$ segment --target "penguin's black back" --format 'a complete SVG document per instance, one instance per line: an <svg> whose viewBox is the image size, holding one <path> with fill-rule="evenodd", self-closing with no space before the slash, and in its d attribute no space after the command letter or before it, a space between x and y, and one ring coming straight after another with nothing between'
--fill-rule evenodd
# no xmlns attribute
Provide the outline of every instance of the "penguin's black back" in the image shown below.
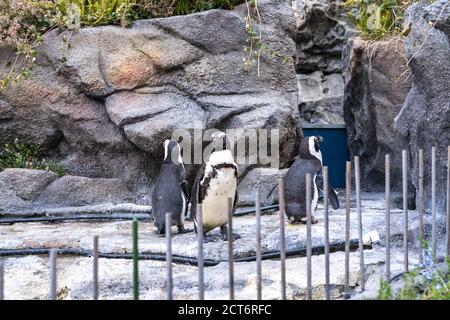
<svg viewBox="0 0 450 320"><path fill-rule="evenodd" d="M184 214L183 209L187 204L183 198L182 194L183 190L181 184L181 182L185 180L185 173L183 165L179 164L169 163L164 162L161 167L159 174L156 180L154 189L152 195L152 212L156 227L161 231L164 229L165 223L165 216L167 212L172 212L173 224L180 224L182 220L182 215Z"/></svg>
<svg viewBox="0 0 450 320"><path fill-rule="evenodd" d="M287 217L294 216L302 217L306 216L305 198L306 186L306 174L311 173L311 180L313 180L315 175L319 173L322 169L322 163L317 159L305 159L301 158L296 160L287 172L284 178L285 194L285 204ZM312 192L313 190L314 181L312 181Z"/></svg>

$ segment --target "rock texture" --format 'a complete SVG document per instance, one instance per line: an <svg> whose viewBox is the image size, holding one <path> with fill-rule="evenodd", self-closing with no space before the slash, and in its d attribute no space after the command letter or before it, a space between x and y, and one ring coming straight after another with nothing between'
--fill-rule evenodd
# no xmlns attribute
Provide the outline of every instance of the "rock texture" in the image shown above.
<svg viewBox="0 0 450 320"><path fill-rule="evenodd" d="M103 179L118 179L117 188L124 188L124 192L111 192L113 202L123 199L121 195L131 190L135 204L148 204L150 200L152 180L159 168L163 153L162 144L176 128L192 128L195 122L201 123L204 128L280 128L280 147L282 160L290 159L297 139L297 87L294 63L296 54L294 41L295 23L289 1L266 0L259 3L263 21L262 29L266 45L288 58L289 62L263 54L261 58L261 76L257 77L256 66L249 72L245 71L242 62L244 45L246 37L244 19L245 9L242 5L234 11L212 10L185 16L138 21L129 28L114 26L83 28L77 32L55 30L49 33L40 47L37 63L30 78L0 93L0 145L17 138L24 142L40 144L47 158L62 162L68 175L92 178L93 183L103 184ZM0 50L0 74L13 57L6 47ZM81 178L74 183L80 186ZM195 174L190 166L189 173ZM47 201L58 201L54 198Z"/></svg>
<svg viewBox="0 0 450 320"><path fill-rule="evenodd" d="M385 154L390 154L391 160L391 175L392 187L395 192L401 190L402 175L401 170L401 150L406 147L406 140L394 130L394 120L401 108L411 86L410 81L404 74L406 61L402 39L394 39L378 42L370 42L356 38L352 44L352 51L350 63L346 75L345 101L344 107L349 149L352 157L360 156L363 186L368 189L375 190L384 190L385 163Z"/></svg>
<svg viewBox="0 0 450 320"><path fill-rule="evenodd" d="M342 75L337 73L326 75L320 71L316 71L310 74L297 74L298 85L299 89L299 111L303 120L308 123L321 124L344 124L343 112L344 90L344 79Z"/></svg>
<svg viewBox="0 0 450 320"><path fill-rule="evenodd" d="M298 55L296 68L298 75L299 97L299 112L303 122L317 124L344 124L343 113L344 83L343 73L348 63L349 49L348 43L350 37L356 33L346 19L345 14L342 13L341 5L338 1L322 0L307 1L303 0L295 0L294 5L297 23L297 35L296 39Z"/></svg>
<svg viewBox="0 0 450 320"><path fill-rule="evenodd" d="M429 210L431 206L431 150L432 145L437 147L437 214L442 217L445 215L445 195L448 147L450 143L450 31L450 5L448 1L439 0L431 4L423 2L412 5L405 16L409 18L406 23L411 23L411 31L405 41L405 45L412 79L412 87L402 108L395 121L396 128L408 143L410 158L412 181L416 186L418 182L418 148L424 148L425 174L425 206Z"/></svg>
<svg viewBox="0 0 450 320"><path fill-rule="evenodd" d="M283 177L287 171L287 169L280 170L275 168L257 168L250 171L240 182L238 186L239 198L239 205L244 206L255 206L256 190L259 189L260 193L260 200L261 206L271 205L278 202L278 179Z"/></svg>

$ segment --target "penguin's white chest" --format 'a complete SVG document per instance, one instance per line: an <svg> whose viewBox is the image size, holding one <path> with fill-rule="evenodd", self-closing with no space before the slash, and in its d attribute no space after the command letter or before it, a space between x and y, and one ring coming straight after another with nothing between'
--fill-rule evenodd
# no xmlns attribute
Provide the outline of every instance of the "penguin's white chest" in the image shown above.
<svg viewBox="0 0 450 320"><path fill-rule="evenodd" d="M315 174L313 177L313 194L311 206L311 215L313 216L315 215L315 211L317 207L319 195L318 189L317 185L316 180L317 175Z"/></svg>
<svg viewBox="0 0 450 320"><path fill-rule="evenodd" d="M237 185L237 180L235 174L235 170L232 168L222 168L217 170L217 174L213 177L211 179L207 188L207 193L202 203L203 215L203 220L205 231L209 230L227 223L228 219L228 199L231 198L233 206Z"/></svg>

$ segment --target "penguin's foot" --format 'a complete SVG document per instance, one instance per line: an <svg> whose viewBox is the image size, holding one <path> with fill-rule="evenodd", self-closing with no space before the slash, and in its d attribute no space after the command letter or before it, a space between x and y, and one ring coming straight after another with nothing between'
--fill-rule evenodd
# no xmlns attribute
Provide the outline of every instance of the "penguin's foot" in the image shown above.
<svg viewBox="0 0 450 320"><path fill-rule="evenodd" d="M311 218L311 223L314 224L318 223L320 221L313 216ZM300 219L300 222L304 224L307 224L307 219L308 218L304 217Z"/></svg>
<svg viewBox="0 0 450 320"><path fill-rule="evenodd" d="M161 226L154 226L156 227L155 234L159 237L161 238L165 236L165 229L163 226L161 229Z"/></svg>
<svg viewBox="0 0 450 320"><path fill-rule="evenodd" d="M212 235L204 235L204 243L207 243L216 242L220 240L221 239L216 236Z"/></svg>
<svg viewBox="0 0 450 320"><path fill-rule="evenodd" d="M228 241L228 228L225 224L224 226L221 226L221 236L223 241ZM242 237L238 234L232 234L233 240L233 241L241 238Z"/></svg>
<svg viewBox="0 0 450 320"><path fill-rule="evenodd" d="M187 229L182 225L178 226L177 225L178 234L180 234L189 233L195 231L192 229Z"/></svg>

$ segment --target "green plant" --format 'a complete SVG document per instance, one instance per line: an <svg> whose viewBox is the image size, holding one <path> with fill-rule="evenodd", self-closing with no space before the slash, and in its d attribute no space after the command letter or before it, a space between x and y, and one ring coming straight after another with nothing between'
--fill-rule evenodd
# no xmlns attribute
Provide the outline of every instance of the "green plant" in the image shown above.
<svg viewBox="0 0 450 320"><path fill-rule="evenodd" d="M64 169L63 165L54 161L50 161L43 159L39 160L40 148L38 144L27 144L20 142L16 139L13 143L6 143L0 150L0 172L7 168L21 168L43 170L55 172L58 176L62 176L64 173Z"/></svg>
<svg viewBox="0 0 450 320"><path fill-rule="evenodd" d="M262 36L261 25L263 23L258 5L258 0L245 0L247 8L247 16L245 17L246 41L243 49L244 55L243 61L245 70L250 71L256 63L258 78L260 75L260 61L262 52L265 52L270 58L278 58L287 63L290 61L290 58L284 55L279 51L271 49L263 40ZM258 30L256 30L255 23L259 24Z"/></svg>
<svg viewBox="0 0 450 320"><path fill-rule="evenodd" d="M378 300L391 300L393 296L392 292L392 288L389 282L390 281L385 280L382 278L380 278L380 286L378 294Z"/></svg>
<svg viewBox="0 0 450 320"><path fill-rule="evenodd" d="M348 0L344 3L348 11L348 14L353 21L363 37L371 39L380 39L401 32L404 19L404 15L406 8L416 1L414 0Z"/></svg>

